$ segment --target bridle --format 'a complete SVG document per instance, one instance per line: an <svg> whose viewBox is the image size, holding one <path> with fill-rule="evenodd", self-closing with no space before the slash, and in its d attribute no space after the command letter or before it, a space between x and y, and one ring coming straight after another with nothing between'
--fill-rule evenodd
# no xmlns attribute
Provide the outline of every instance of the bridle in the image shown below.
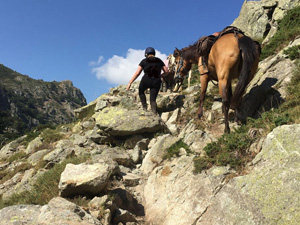
<svg viewBox="0 0 300 225"><path fill-rule="evenodd" d="M176 75L176 79L178 80L182 80L184 79L180 76L180 72L182 69L182 71L185 75L186 77L190 69L186 69L186 67L185 69L186 63L183 62L183 57L180 56L179 64L177 68Z"/></svg>
<svg viewBox="0 0 300 225"><path fill-rule="evenodd" d="M190 70L191 69L187 69L185 68L186 64L186 63L183 62L183 58L181 57L180 56L179 64L177 68L176 75L178 77L180 77L180 73L181 69L182 71L186 76L187 74Z"/></svg>

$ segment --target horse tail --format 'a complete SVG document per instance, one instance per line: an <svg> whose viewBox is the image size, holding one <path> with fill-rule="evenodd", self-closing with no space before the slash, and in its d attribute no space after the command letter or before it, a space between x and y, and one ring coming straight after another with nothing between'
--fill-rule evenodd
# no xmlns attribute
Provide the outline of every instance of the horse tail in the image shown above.
<svg viewBox="0 0 300 225"><path fill-rule="evenodd" d="M231 107L234 108L238 107L247 86L250 82L252 78L251 75L251 70L254 64L259 57L260 53L260 45L253 41L250 37L246 36L242 36L242 37L238 39L238 42L240 50L242 61L242 66L240 75L231 101Z"/></svg>

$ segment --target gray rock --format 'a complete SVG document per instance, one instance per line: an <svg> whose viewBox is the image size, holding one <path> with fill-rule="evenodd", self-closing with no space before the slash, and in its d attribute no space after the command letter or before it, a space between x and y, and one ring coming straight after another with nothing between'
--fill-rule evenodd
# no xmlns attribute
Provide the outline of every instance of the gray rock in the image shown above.
<svg viewBox="0 0 300 225"><path fill-rule="evenodd" d="M40 214L40 210L42 206L36 205L17 205L15 206L11 206L4 208L0 210L0 219L1 217L0 224L3 225L7 225L12 224L16 225L27 224L38 225L38 223L37 219Z"/></svg>
<svg viewBox="0 0 300 225"><path fill-rule="evenodd" d="M174 93L174 94L165 95L163 96L159 96L157 99L157 108L158 112L162 113L163 112L173 111L178 108L182 107L184 103L184 100L185 96L183 95L179 95Z"/></svg>
<svg viewBox="0 0 300 225"><path fill-rule="evenodd" d="M145 207L146 220L148 223L159 224L173 224L182 225L193 224L208 208L211 200L217 192L225 183L225 176L228 172L227 167L214 167L207 171L197 175L193 174L193 157L187 156L182 156L170 162L168 161L161 166L155 168L148 178L147 182L144 189Z"/></svg>
<svg viewBox="0 0 300 225"><path fill-rule="evenodd" d="M158 138L157 142L149 149L142 163L141 170L143 173L148 174L152 172L154 168L158 166L163 160L163 157L165 153L166 149L167 149L179 140L180 139L176 137L169 134L167 134Z"/></svg>
<svg viewBox="0 0 300 225"><path fill-rule="evenodd" d="M25 151L27 154L31 154L35 152L37 149L43 145L43 141L41 137L37 137L29 143Z"/></svg>
<svg viewBox="0 0 300 225"><path fill-rule="evenodd" d="M128 152L124 149L117 147L113 148L107 148L101 153L100 158L105 159L111 159L119 164L124 166L129 167L133 166L133 163L131 158Z"/></svg>
<svg viewBox="0 0 300 225"><path fill-rule="evenodd" d="M23 136L7 144L1 148L0 153L0 159L7 159L11 156L18 151L18 148L20 144L26 137L27 136Z"/></svg>
<svg viewBox="0 0 300 225"><path fill-rule="evenodd" d="M268 40L271 36L267 34L273 34L276 32L278 26L278 22L282 19L286 11L287 10L295 7L300 4L298 0L282 0L278 1L274 0L249 1L246 0L243 5L238 18L236 18L232 25L237 27L244 31L248 35L254 38L262 38L266 36Z"/></svg>
<svg viewBox="0 0 300 225"><path fill-rule="evenodd" d="M50 150L46 149L45 149L38 151L29 156L27 160L30 164L34 166L37 165L38 162L48 153L49 153Z"/></svg>
<svg viewBox="0 0 300 225"><path fill-rule="evenodd" d="M40 209L40 213L38 216L37 220L37 224L70 224L95 225L101 225L101 222L92 216L80 207L75 204L68 201L63 198L59 197L57 197L50 200L48 204L41 207Z"/></svg>
<svg viewBox="0 0 300 225"><path fill-rule="evenodd" d="M183 140L183 142L187 144L190 148L193 151L197 153L202 153L204 152L203 149L206 145L214 140L214 138L212 137L207 133L203 131L199 130L195 130L190 133L186 134L186 135Z"/></svg>
<svg viewBox="0 0 300 225"><path fill-rule="evenodd" d="M75 149L72 142L69 140L60 140L57 144L55 149L44 156L43 159L46 163L57 163L61 162L67 158L75 154Z"/></svg>
<svg viewBox="0 0 300 225"><path fill-rule="evenodd" d="M116 168L116 165L112 164L96 163L91 165L83 164L76 165L72 164L67 164L66 169L62 172L59 184L59 194L64 197L68 196L77 195L99 195L103 190L106 186L109 178L114 172Z"/></svg>
<svg viewBox="0 0 300 225"><path fill-rule="evenodd" d="M129 136L137 134L149 133L153 133L161 131L164 131L166 127L162 121L158 116L154 115L150 112L145 112L137 110L128 110L124 108L116 107L109 107L111 108L106 108L100 112L97 113L93 116L95 117L97 126L102 130L106 132L112 136Z"/></svg>
<svg viewBox="0 0 300 225"><path fill-rule="evenodd" d="M203 216L198 220L197 224L278 224L299 224L300 220L300 216L299 212L300 206L299 196L300 182L299 178L300 168L300 141L299 137L300 133L300 124L287 125L276 128L269 134L265 140L261 151L252 162L253 166L253 170L247 175L234 178L220 190Z"/></svg>

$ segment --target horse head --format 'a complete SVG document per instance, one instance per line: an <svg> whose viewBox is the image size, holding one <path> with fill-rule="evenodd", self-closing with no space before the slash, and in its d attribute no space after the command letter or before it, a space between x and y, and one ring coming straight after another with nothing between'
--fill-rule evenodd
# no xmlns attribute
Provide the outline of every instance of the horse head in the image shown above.
<svg viewBox="0 0 300 225"><path fill-rule="evenodd" d="M175 67L175 80L177 83L182 82L185 76L187 76L188 72L191 70L192 64L185 56L185 49L180 50L176 48L175 49L173 54L175 58L176 69Z"/></svg>

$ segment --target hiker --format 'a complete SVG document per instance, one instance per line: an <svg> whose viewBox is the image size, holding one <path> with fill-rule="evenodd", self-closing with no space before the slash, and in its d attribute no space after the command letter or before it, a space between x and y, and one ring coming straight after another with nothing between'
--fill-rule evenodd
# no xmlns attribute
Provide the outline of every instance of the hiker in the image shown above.
<svg viewBox="0 0 300 225"><path fill-rule="evenodd" d="M166 66L162 60L156 57L155 56L155 49L151 47L148 47L145 51L145 58L140 62L138 67L136 71L133 75L127 86L127 90L129 90L131 86L131 85L137 78L141 73L143 71L144 71L144 75L141 80L140 82L139 89L139 95L142 106L144 110L147 110L147 105L145 93L144 93L146 89L150 88L150 103L151 109L154 114L157 114L157 108L156 99L160 89L161 83L161 70L168 74L168 70Z"/></svg>

